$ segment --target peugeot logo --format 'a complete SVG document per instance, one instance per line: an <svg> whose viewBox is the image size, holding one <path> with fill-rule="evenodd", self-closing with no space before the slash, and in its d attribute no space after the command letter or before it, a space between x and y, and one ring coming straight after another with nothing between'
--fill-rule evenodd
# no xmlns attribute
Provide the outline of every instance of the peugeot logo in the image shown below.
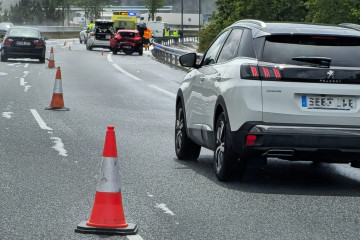
<svg viewBox="0 0 360 240"><path fill-rule="evenodd" d="M335 77L335 72L333 70L329 70L326 74L326 79L329 80L333 80Z"/></svg>

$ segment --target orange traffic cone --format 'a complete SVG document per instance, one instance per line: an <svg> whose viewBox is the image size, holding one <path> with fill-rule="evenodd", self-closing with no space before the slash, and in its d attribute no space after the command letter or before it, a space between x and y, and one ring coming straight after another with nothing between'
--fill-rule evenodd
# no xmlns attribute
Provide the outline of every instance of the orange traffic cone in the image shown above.
<svg viewBox="0 0 360 240"><path fill-rule="evenodd" d="M46 107L45 110L61 110L68 111L71 109L64 107L63 94L61 79L61 71L59 66L57 69L57 70L55 82L53 92L53 96L50 105L50 107Z"/></svg>
<svg viewBox="0 0 360 240"><path fill-rule="evenodd" d="M50 56L49 63L48 64L48 68L55 68L55 64L54 57L53 47L51 47Z"/></svg>
<svg viewBox="0 0 360 240"><path fill-rule="evenodd" d="M71 50L71 48L69 44L68 49L70 52Z"/></svg>
<svg viewBox="0 0 360 240"><path fill-rule="evenodd" d="M103 57L104 53L104 52L102 48L101 54Z"/></svg>
<svg viewBox="0 0 360 240"><path fill-rule="evenodd" d="M65 47L67 44L65 40L64 45Z"/></svg>
<svg viewBox="0 0 360 240"><path fill-rule="evenodd" d="M74 232L113 235L132 235L136 234L138 229L136 224L128 223L126 222L123 210L118 160L114 127L109 125L107 128L101 168L96 189L96 193L94 203L89 221L80 222Z"/></svg>

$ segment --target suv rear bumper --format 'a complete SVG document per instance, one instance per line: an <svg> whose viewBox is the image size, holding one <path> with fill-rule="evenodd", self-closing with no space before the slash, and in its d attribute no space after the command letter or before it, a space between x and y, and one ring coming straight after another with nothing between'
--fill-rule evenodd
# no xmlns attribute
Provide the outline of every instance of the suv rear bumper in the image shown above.
<svg viewBox="0 0 360 240"><path fill-rule="evenodd" d="M274 157L291 160L303 160L344 163L360 160L360 127L312 125L273 124L257 122L247 122L237 131L231 133L232 145L235 151L239 153L240 157L251 157L255 156ZM247 135L255 135L256 139L254 144L250 146L246 144Z"/></svg>

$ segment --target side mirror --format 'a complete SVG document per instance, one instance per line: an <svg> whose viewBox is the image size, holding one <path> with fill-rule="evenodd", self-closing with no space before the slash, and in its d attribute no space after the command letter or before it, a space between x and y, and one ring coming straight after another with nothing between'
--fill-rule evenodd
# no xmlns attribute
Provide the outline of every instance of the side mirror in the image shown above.
<svg viewBox="0 0 360 240"><path fill-rule="evenodd" d="M49 39L48 37L45 37L43 38L45 41Z"/></svg>
<svg viewBox="0 0 360 240"><path fill-rule="evenodd" d="M190 67L192 68L196 66L196 62L197 58L196 53L190 53L180 56L179 61L181 65L181 66L186 67Z"/></svg>

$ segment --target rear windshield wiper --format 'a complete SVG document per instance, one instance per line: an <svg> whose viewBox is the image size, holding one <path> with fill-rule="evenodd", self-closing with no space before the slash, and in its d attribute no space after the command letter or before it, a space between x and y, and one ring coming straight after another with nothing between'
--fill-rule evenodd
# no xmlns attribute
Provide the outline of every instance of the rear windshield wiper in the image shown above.
<svg viewBox="0 0 360 240"><path fill-rule="evenodd" d="M321 57L314 57L301 56L297 57L293 57L292 60L311 63L318 64L319 64L323 67L330 67L331 60L332 60L331 58Z"/></svg>

